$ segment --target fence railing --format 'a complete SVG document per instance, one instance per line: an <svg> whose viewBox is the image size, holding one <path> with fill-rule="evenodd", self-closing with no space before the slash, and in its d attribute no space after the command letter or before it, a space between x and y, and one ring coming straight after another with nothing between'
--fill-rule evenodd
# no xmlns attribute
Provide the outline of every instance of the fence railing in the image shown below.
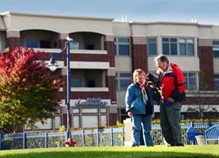
<svg viewBox="0 0 219 158"><path fill-rule="evenodd" d="M36 148L42 148L59 147L63 147L65 146L65 142L67 139L67 133L65 132L47 132L43 133L24 133L20 134L4 135L0 134L0 148L1 150L6 149L17 149ZM77 146L123 146L124 144L124 128L120 127L122 128L111 128L101 129L85 130L71 131L72 138L77 141Z"/></svg>
<svg viewBox="0 0 219 158"><path fill-rule="evenodd" d="M42 148L61 147L65 147L65 142L67 138L67 133L65 132L46 132L44 133L28 133L4 135L0 134L0 150L9 149L17 149L38 148ZM125 132L123 127L119 128L107 128L101 129L85 130L71 131L72 138L77 142L76 146L123 146L125 141L124 138ZM217 122L209 124L210 123L193 123L181 124L183 133L184 141L186 143L185 133L186 129L192 126L198 130L201 130L201 132L204 132L205 130L213 125L218 124ZM156 124L155 124L153 125L152 126L152 135L154 142L154 144L159 145L157 144L162 144L162 137L160 125Z"/></svg>

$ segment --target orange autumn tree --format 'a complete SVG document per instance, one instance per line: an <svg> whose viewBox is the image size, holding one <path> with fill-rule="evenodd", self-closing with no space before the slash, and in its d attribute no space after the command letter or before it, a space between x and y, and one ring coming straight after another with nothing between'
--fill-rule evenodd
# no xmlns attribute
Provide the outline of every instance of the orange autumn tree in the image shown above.
<svg viewBox="0 0 219 158"><path fill-rule="evenodd" d="M32 51L34 50L20 47L14 50L0 55L0 129L4 129L5 131L12 132L16 131L18 127L28 125L32 125L36 122L40 121L42 122L47 118L51 117L52 112L54 112L56 108L55 107L59 105L60 100L58 96L58 91L61 85L61 81L56 79L49 71L45 64L41 61L39 59L41 53Z"/></svg>

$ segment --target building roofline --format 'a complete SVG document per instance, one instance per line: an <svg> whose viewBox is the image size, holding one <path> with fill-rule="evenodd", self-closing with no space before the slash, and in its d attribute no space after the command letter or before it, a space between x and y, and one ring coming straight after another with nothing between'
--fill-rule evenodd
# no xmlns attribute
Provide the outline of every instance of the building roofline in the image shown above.
<svg viewBox="0 0 219 158"><path fill-rule="evenodd" d="M136 25L158 25L156 24L160 25L158 24L171 25L192 25L197 26L212 27L217 25L206 24L202 24L189 22L177 22L163 21L147 22L130 21L125 22L121 21L113 21L116 23L124 23Z"/></svg>
<svg viewBox="0 0 219 158"><path fill-rule="evenodd" d="M59 18L76 19L92 20L109 21L113 22L114 23L123 23L139 25L154 25L158 24L175 25L185 25L207 27L211 27L216 26L218 25L206 24L200 24L196 22L180 22L162 21L149 22L131 21L124 22L122 21L114 21L114 18L108 17L95 17L77 16L68 16L60 15L44 14L30 13L26 13L14 12L6 11L1 13L0 12L0 16L7 16L11 15L30 16L42 17Z"/></svg>
<svg viewBox="0 0 219 158"><path fill-rule="evenodd" d="M18 15L23 16L30 16L43 17L58 18L62 18L77 19L93 20L108 21L113 21L114 19L115 18L103 17L93 17L77 16L68 16L60 15L44 14L28 13L13 12L7 11L5 12L0 13L0 16Z"/></svg>
<svg viewBox="0 0 219 158"><path fill-rule="evenodd" d="M200 26L211 27L215 25L207 24L203 24L188 22L175 22L161 21L157 21L155 22L130 22L133 24L137 24L142 25L140 24L144 25L148 25L161 24L176 25L193 25Z"/></svg>

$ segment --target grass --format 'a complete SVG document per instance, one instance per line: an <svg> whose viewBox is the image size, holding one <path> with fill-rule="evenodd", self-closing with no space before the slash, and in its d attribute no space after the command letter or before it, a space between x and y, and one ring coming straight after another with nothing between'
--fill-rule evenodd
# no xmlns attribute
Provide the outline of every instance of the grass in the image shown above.
<svg viewBox="0 0 219 158"><path fill-rule="evenodd" d="M188 145L184 147L171 147L161 146L147 147L143 146L139 147L87 147L77 147L55 148L49 148L47 149L43 148L39 149L11 150L6 150L0 151L0 158L174 158L178 157L187 158L214 158L219 157L219 145Z"/></svg>

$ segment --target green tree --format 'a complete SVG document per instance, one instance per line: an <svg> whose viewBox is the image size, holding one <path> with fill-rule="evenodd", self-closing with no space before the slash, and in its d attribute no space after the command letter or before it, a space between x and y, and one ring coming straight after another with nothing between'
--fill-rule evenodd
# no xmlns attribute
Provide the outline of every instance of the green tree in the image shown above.
<svg viewBox="0 0 219 158"><path fill-rule="evenodd" d="M17 128L26 125L33 125L35 122L40 121L42 122L46 119L52 116L53 112L57 109L55 107L59 105L60 100L58 96L58 91L62 83L61 81L57 79L50 73L46 66L46 64L39 60L42 53L38 52L34 52L33 49L29 49L20 47L12 51L9 50L6 54L0 54L0 128L1 128L9 132L13 132L17 130Z"/></svg>

